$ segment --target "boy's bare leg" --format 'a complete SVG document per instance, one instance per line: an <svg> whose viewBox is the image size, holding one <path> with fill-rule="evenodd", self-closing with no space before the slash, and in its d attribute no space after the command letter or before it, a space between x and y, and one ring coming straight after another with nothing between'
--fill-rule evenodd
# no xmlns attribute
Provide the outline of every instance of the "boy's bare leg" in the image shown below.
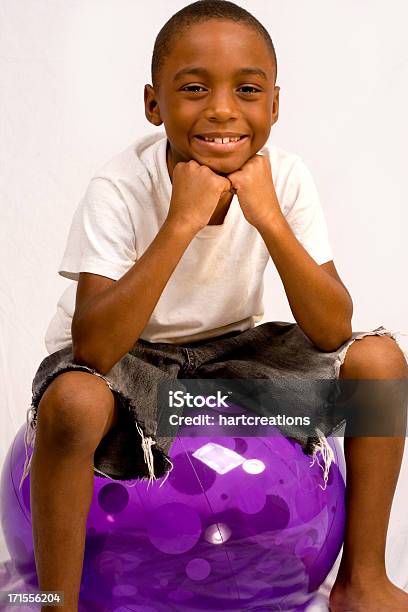
<svg viewBox="0 0 408 612"><path fill-rule="evenodd" d="M40 402L35 445L30 474L31 509L36 566L40 589L51 591L64 591L64 607L44 606L42 610L63 610L67 612L77 612L84 552L86 523L93 492L93 454L101 439L117 421L115 398L104 380L88 373L71 371L60 375L49 385Z"/></svg>
<svg viewBox="0 0 408 612"><path fill-rule="evenodd" d="M387 577L385 563L386 538L392 502L400 470L404 447L405 437L346 437L344 442L347 471L346 514L346 527L343 553L338 574L330 595L330 612L392 612L408 610L408 594L394 585ZM403 353L391 337L367 336L349 346L340 374L341 378L358 379L408 379L408 368Z"/></svg>

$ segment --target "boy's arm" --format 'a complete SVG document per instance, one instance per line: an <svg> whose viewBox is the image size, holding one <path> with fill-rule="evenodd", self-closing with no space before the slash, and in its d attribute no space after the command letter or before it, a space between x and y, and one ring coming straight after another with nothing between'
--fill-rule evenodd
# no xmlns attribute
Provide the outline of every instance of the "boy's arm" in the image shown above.
<svg viewBox="0 0 408 612"><path fill-rule="evenodd" d="M237 194L241 208L248 222L257 228L263 239L281 278L293 316L303 331L320 350L331 351L336 349L352 335L351 321L353 309L351 297L339 278L332 261L319 265L298 240L281 210L274 187L269 156L255 155L238 171L228 176ZM298 223L306 227L310 232L310 220L305 216ZM306 211L303 201L297 200L301 210ZM313 201L314 195L313 190L308 195ZM301 178L307 183L307 175ZM320 252L319 257L325 256Z"/></svg>
<svg viewBox="0 0 408 612"><path fill-rule="evenodd" d="M172 195L167 219L146 251L126 273L116 281L92 277L97 275L81 274L77 291L77 300L71 328L74 360L96 369L103 374L109 371L118 360L130 350L142 333L165 287L183 254L198 231L208 223L223 193L229 192L231 185L228 179L217 175L208 168L193 161L177 164L174 169Z"/></svg>
<svg viewBox="0 0 408 612"><path fill-rule="evenodd" d="M283 283L290 307L294 317L305 334L321 349L327 351L334 351L350 337L352 333L351 321L353 310L352 300L347 290L340 280L336 280L337 273L332 261L321 265L317 264L296 238L282 213L268 222L259 226L258 230L263 238Z"/></svg>
<svg viewBox="0 0 408 612"><path fill-rule="evenodd" d="M76 362L88 365L105 374L125 353L129 351L139 337L147 323L166 285L183 254L194 236L194 232L189 227L179 224L175 221L166 221L151 244L140 259L117 281L96 276L92 274L82 273L78 284L76 306L72 324L73 355Z"/></svg>

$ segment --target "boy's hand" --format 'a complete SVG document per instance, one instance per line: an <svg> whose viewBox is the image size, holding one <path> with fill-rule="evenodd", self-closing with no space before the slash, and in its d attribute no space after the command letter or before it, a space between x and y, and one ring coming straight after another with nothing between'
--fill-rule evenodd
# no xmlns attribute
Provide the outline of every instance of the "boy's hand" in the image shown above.
<svg viewBox="0 0 408 612"><path fill-rule="evenodd" d="M247 221L258 229L272 222L278 217L282 217L282 212L278 201L273 182L270 160L268 156L256 154L252 157L238 170L228 175L228 179L230 180L238 198L240 206Z"/></svg>
<svg viewBox="0 0 408 612"><path fill-rule="evenodd" d="M176 221L190 228L195 233L207 225L222 195L231 190L231 182L226 178L218 175L207 166L201 165L194 160L187 162L180 162L174 167L172 181L173 185L169 211L167 219Z"/></svg>

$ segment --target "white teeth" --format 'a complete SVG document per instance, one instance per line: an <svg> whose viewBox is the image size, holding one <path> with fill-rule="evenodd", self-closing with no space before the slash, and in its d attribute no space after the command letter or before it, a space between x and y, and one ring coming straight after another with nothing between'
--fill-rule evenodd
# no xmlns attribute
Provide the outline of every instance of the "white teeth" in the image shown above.
<svg viewBox="0 0 408 612"><path fill-rule="evenodd" d="M204 140L208 142L214 142L218 144L225 144L231 142L236 142L241 139L239 138L241 137L229 137L221 138L217 137L213 138L208 137L204 137Z"/></svg>

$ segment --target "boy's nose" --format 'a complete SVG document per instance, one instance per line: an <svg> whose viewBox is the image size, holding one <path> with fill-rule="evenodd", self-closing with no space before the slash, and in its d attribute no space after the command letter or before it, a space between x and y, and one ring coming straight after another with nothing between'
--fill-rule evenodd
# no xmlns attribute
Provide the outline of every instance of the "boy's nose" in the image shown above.
<svg viewBox="0 0 408 612"><path fill-rule="evenodd" d="M207 107L205 111L206 118L220 121L224 121L231 118L235 118L239 116L239 112L236 106L232 93L224 92L213 93L213 95L209 97Z"/></svg>

